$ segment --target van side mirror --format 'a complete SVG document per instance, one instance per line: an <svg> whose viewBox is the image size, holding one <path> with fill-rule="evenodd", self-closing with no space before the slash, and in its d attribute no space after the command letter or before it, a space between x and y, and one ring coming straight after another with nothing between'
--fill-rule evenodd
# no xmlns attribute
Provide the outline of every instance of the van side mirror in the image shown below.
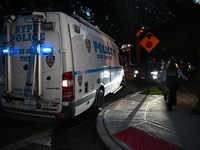
<svg viewBox="0 0 200 150"><path fill-rule="evenodd" d="M122 57L119 53L119 62L121 66L125 66L126 62L125 63L124 57Z"/></svg>

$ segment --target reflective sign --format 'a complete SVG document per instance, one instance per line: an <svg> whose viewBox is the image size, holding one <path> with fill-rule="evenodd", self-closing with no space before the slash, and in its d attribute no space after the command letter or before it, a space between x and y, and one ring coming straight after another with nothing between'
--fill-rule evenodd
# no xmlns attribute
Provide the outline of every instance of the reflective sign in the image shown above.
<svg viewBox="0 0 200 150"><path fill-rule="evenodd" d="M151 32L148 32L145 36L139 43L142 47L143 46L144 49L149 52L160 42L160 40L154 36Z"/></svg>

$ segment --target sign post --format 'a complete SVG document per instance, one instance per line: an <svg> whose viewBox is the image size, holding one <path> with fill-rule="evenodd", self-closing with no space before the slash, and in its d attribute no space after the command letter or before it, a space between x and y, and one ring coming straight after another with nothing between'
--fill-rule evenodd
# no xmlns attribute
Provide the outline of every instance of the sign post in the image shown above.
<svg viewBox="0 0 200 150"><path fill-rule="evenodd" d="M149 69L150 57L150 53L155 46L161 41L150 32L149 31L139 43L148 53L148 75L147 73L148 77L147 79L148 81L148 95L149 93L149 80L150 74Z"/></svg>

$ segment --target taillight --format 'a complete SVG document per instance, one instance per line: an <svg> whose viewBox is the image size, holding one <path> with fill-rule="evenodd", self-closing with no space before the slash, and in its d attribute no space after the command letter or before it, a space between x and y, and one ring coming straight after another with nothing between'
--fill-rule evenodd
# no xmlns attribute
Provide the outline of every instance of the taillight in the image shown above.
<svg viewBox="0 0 200 150"><path fill-rule="evenodd" d="M62 115L58 116L55 116L56 119L63 119L67 117L63 115Z"/></svg>
<svg viewBox="0 0 200 150"><path fill-rule="evenodd" d="M74 96L74 87L73 76L72 72L65 72L67 73L63 73L62 78L63 82L62 80L62 89L63 97L63 101L68 101L73 100Z"/></svg>

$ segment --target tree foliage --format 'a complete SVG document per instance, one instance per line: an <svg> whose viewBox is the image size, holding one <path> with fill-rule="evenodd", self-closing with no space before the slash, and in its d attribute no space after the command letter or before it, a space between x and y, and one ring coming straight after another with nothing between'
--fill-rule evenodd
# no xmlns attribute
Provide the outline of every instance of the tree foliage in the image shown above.
<svg viewBox="0 0 200 150"><path fill-rule="evenodd" d="M158 55L161 53L163 54L174 54L178 57L188 56L192 59L198 56L198 51L196 50L200 47L198 34L200 33L199 25L200 23L200 5L193 0L122 0L23 0L19 1L13 0L0 0L0 20L2 26L3 20L3 16L10 14L16 14L23 10L23 11L27 11L44 8L47 10L56 11L61 11L71 16L74 14L77 14L84 18L104 32L114 38L118 44L123 43L130 43L134 45L136 40L136 34L142 26L151 28L147 31L153 32L161 41L157 47L152 52ZM141 37L145 35L141 35Z"/></svg>

